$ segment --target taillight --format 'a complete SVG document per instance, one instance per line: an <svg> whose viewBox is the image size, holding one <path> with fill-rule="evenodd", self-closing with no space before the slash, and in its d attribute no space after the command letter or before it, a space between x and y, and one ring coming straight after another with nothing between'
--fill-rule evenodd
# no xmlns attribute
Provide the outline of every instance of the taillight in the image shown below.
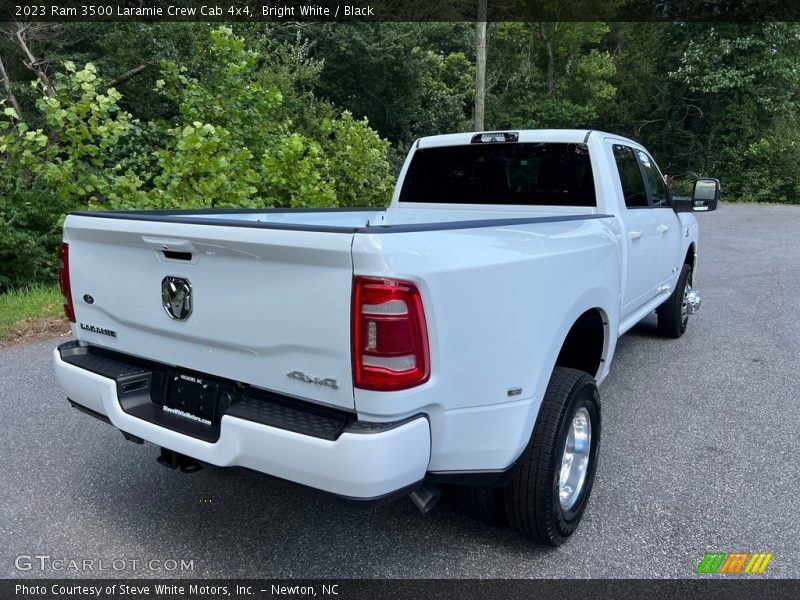
<svg viewBox="0 0 800 600"><path fill-rule="evenodd" d="M381 391L395 391L409 388L426 382L430 375L427 329L422 302L418 289L413 283L397 280L356 276L354 280L352 311L352 354L355 386L362 389Z"/></svg>
<svg viewBox="0 0 800 600"><path fill-rule="evenodd" d="M69 270L69 250L68 243L63 242L60 248L59 255L59 276L60 288L64 302L64 312L69 321L74 323L76 321L72 299Z"/></svg>

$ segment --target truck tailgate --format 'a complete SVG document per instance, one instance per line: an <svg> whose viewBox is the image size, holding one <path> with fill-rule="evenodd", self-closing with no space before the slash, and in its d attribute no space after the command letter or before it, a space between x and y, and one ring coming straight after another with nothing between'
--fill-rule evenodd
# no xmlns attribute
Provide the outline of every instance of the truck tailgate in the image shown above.
<svg viewBox="0 0 800 600"><path fill-rule="evenodd" d="M136 356L347 409L354 408L350 348L350 308L352 284L351 234L126 220L70 215L65 222L65 240L69 245L70 279L79 339ZM162 285L168 288L167 301L173 299L172 316L162 302ZM184 303L180 290L190 289L190 300Z"/></svg>

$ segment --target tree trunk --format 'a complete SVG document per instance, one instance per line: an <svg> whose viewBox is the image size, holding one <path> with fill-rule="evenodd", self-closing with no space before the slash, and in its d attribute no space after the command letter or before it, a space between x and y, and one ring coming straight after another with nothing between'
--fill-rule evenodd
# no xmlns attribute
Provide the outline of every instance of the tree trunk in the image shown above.
<svg viewBox="0 0 800 600"><path fill-rule="evenodd" d="M476 79L475 102L475 116L474 127L476 131L482 131L484 128L485 104L485 82L486 60L487 5L487 0L478 0L478 15L476 49Z"/></svg>
<svg viewBox="0 0 800 600"><path fill-rule="evenodd" d="M126 82L131 79L140 74L147 69L148 64L142 64L132 69L131 69L122 75L111 81L107 83L104 87L107 88L115 87L121 84Z"/></svg>
<svg viewBox="0 0 800 600"><path fill-rule="evenodd" d="M555 89L555 61L552 37L552 35L548 35L545 30L544 23L539 23L539 34L544 44L547 57L547 62L545 88L545 92L547 96L553 96Z"/></svg>
<svg viewBox="0 0 800 600"><path fill-rule="evenodd" d="M28 45L25 35L27 28L26 24L17 23L15 37L19 46L27 58L26 66L35 73L44 86L46 94L51 97L55 97L55 92L47 75L42 65L41 61L34 56Z"/></svg>
<svg viewBox="0 0 800 600"><path fill-rule="evenodd" d="M11 82L1 56L0 57L0 76L3 81L7 96L12 106L15 110L19 119L23 119L23 115L20 106L12 89Z"/></svg>

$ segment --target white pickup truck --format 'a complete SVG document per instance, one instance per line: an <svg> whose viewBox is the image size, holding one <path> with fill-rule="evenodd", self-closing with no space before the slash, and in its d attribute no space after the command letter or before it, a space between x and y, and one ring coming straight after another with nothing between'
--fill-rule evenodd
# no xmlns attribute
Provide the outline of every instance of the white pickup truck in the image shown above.
<svg viewBox="0 0 800 600"><path fill-rule="evenodd" d="M490 523L507 523L538 543L560 545L578 526L592 488L600 438L600 407L597 387L609 373L617 338L656 309L661 332L679 338L701 299L692 284L697 258L698 224L692 210L714 210L720 196L717 179L697 180L694 198L674 199L650 154L634 141L598 131L535 130L445 135L418 139L406 159L388 209L303 210L234 210L79 212L67 216L61 253L61 288L75 338L53 352L56 375L72 406L117 426L129 440L159 445L161 463L187 470L203 465L249 469L351 499L376 500L409 496L425 512L436 500L441 486L449 487L468 514Z"/></svg>

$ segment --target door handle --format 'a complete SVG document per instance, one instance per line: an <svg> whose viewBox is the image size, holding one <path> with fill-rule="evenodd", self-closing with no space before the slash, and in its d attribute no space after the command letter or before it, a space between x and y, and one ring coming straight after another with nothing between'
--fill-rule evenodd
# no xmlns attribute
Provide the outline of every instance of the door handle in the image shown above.
<svg viewBox="0 0 800 600"><path fill-rule="evenodd" d="M671 227L669 226L671 225L664 224L657 226L657 231L661 233L665 233L669 231Z"/></svg>
<svg viewBox="0 0 800 600"><path fill-rule="evenodd" d="M633 230L628 232L628 235L631 240L639 239L643 236L643 232L640 230Z"/></svg>

